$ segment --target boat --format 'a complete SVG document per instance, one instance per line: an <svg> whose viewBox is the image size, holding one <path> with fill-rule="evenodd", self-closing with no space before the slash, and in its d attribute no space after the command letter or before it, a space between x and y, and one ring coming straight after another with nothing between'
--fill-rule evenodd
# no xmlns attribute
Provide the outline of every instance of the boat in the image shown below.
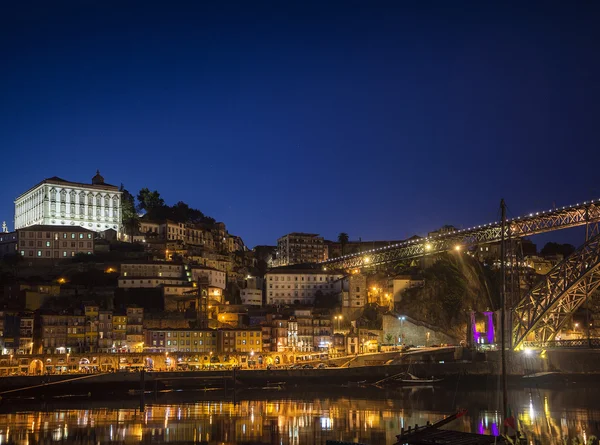
<svg viewBox="0 0 600 445"><path fill-rule="evenodd" d="M374 383L374 386L380 387L401 386L431 386L438 383L443 381L443 378L437 378L433 376L429 378L421 378L414 375L407 371L385 378Z"/></svg>
<svg viewBox="0 0 600 445"><path fill-rule="evenodd" d="M251 387L247 389L254 390L277 390L277 391L285 389L285 386L286 382L267 382L265 386L261 387Z"/></svg>
<svg viewBox="0 0 600 445"><path fill-rule="evenodd" d="M394 383L400 383L404 386L423 385L431 385L443 381L443 378L436 378L432 376L431 378L420 378L410 373L406 372L388 381Z"/></svg>
<svg viewBox="0 0 600 445"><path fill-rule="evenodd" d="M362 381L351 382L353 381L348 381L347 384L341 386L346 387L362 387L366 386L367 382L367 380L360 380Z"/></svg>

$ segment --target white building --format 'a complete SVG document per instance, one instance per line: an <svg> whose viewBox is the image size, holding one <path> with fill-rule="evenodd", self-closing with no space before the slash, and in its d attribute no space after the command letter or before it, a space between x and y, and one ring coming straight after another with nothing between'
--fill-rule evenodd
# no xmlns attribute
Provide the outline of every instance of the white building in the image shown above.
<svg viewBox="0 0 600 445"><path fill-rule="evenodd" d="M66 228L77 226L98 232L110 229L120 232L122 224L121 199L121 192L117 186L104 183L104 178L97 172L90 184L71 182L57 177L47 178L15 199L15 230L35 225L48 225L61 226Z"/></svg>
<svg viewBox="0 0 600 445"><path fill-rule="evenodd" d="M226 288L226 273L209 267L201 266L191 266L169 262L160 262L131 263L125 263L121 265L121 274L118 281L121 288L140 287L157 287L162 284L167 287L180 285L181 286L188 284L191 287L193 282L197 282L200 278L206 278L213 294L217 295L222 295L222 290ZM216 288L221 290L215 293Z"/></svg>
<svg viewBox="0 0 600 445"><path fill-rule="evenodd" d="M262 290L258 289L245 288L240 290L241 301L243 305L262 306Z"/></svg>
<svg viewBox="0 0 600 445"><path fill-rule="evenodd" d="M332 294L338 295L342 291L343 283L343 274L334 272L328 272L317 269L296 269L289 267L283 267L270 270L265 276L267 285L266 294L266 304L270 305L277 304L314 304L315 296L319 290L323 295Z"/></svg>
<svg viewBox="0 0 600 445"><path fill-rule="evenodd" d="M209 287L214 287L222 289L226 289L226 273L211 267L203 266L190 266L191 272L191 276L193 281L197 281L200 277L204 277L208 278Z"/></svg>

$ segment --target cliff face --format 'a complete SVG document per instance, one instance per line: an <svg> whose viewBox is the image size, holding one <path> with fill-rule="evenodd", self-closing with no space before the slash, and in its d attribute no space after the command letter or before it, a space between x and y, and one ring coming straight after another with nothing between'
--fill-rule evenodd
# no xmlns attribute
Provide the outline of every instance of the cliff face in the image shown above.
<svg viewBox="0 0 600 445"><path fill-rule="evenodd" d="M478 261L467 255L442 254L434 264L423 271L424 287L409 289L404 295L399 309L413 318L437 326L452 335L463 338L466 332L467 325L470 311L478 311L489 310L495 305L488 273Z"/></svg>

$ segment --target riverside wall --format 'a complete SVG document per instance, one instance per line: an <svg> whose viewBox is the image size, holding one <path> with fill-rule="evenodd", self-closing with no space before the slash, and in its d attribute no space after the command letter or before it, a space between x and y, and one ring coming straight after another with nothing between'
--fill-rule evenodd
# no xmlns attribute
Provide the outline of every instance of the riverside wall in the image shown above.
<svg viewBox="0 0 600 445"><path fill-rule="evenodd" d="M346 366L321 369L267 369L222 371L145 372L144 377L144 387L148 390L179 387L189 387L200 388L213 385L231 387L261 386L269 382L284 382L289 385L341 385L365 381L371 383L402 372L409 372L422 377L435 376L449 383L459 380L465 384L488 383L498 379L501 372L500 351L474 355L471 360L461 360L454 349L418 355L404 354L398 359L398 353L390 353L377 360L375 355L358 356L350 364L345 357ZM0 396L7 397L14 395L9 391L19 388L29 388L26 393L36 394L45 392L96 391L115 391L141 388L141 372L114 372L86 376L70 375L14 376L0 378ZM586 376L593 379L600 377L600 350L565 350L547 352L543 355L538 352L508 352L507 373L511 382L520 381L524 375L549 372L567 376ZM380 364L382 360L389 364Z"/></svg>

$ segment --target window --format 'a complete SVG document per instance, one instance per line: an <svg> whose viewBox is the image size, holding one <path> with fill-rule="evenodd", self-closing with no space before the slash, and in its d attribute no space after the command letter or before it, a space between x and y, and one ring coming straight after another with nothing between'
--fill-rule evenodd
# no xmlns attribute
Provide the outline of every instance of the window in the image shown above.
<svg viewBox="0 0 600 445"><path fill-rule="evenodd" d="M66 239L67 238L67 234L65 233L63 233L63 239Z"/></svg>
<svg viewBox="0 0 600 445"><path fill-rule="evenodd" d="M65 251L63 251L63 257L66 257L67 256L67 252Z"/></svg>
<svg viewBox="0 0 600 445"><path fill-rule="evenodd" d="M47 241L46 243L46 247L50 247L51 244L50 241Z"/></svg>
<svg viewBox="0 0 600 445"><path fill-rule="evenodd" d="M71 239L75 239L75 233L71 233Z"/></svg>
<svg viewBox="0 0 600 445"><path fill-rule="evenodd" d="M40 251L38 251L37 254L38 257L41 257L42 256L42 252Z"/></svg>
<svg viewBox="0 0 600 445"><path fill-rule="evenodd" d="M84 234L82 233L80 233L79 236L80 239L83 239L84 238Z"/></svg>
<svg viewBox="0 0 600 445"><path fill-rule="evenodd" d="M88 233L87 236L88 239L91 239L92 237L92 235Z"/></svg>

